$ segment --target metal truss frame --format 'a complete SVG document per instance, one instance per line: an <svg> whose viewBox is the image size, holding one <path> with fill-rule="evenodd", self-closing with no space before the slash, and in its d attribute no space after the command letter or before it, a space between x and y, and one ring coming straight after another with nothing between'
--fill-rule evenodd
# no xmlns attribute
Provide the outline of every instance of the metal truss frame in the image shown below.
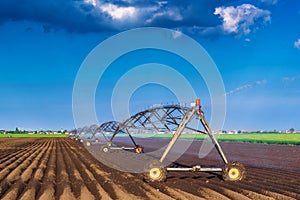
<svg viewBox="0 0 300 200"><path fill-rule="evenodd" d="M126 120L120 124L114 132L112 136L109 141L110 144L112 144L115 137L120 133L127 133L135 147L139 147L132 136L132 132L138 133L139 131L144 132L156 133L160 132L166 133L175 132L177 129L186 112L190 111L193 109L188 107L183 107L179 105L167 105L165 106L161 106L148 109L137 113ZM201 133L206 133L203 131L199 130L194 127L187 125L185 128L190 131Z"/></svg>
<svg viewBox="0 0 300 200"><path fill-rule="evenodd" d="M147 178L151 181L161 181L165 179L167 171L199 171L222 172L222 176L224 180L237 181L244 179L246 173L245 168L240 162L228 162L228 161L220 145L214 135L205 117L200 105L200 99L197 99L193 107L183 107L179 105L171 105L155 107L137 113L121 123L120 122L112 121L106 122L98 126L94 125L90 127L83 128L81 131L89 130L93 132L92 140L99 131L104 137L108 144L102 148L103 152L107 152L111 149L127 149L125 150L133 149L137 153L142 153L143 151L142 146L138 145L134 139L133 133L143 133L147 132L154 133L164 133L171 132L173 135L162 155L160 159L150 164L146 171ZM204 168L198 165L192 167L170 168L172 167L164 168L163 163L166 157L184 130L208 135L217 151L225 164L223 168L218 167ZM134 146L132 147L120 147L113 144L114 139L119 133L128 134ZM200 130L196 127L191 126L190 121L193 119L199 120L204 130ZM112 133L110 140L106 137L105 133ZM87 145L92 144L88 140Z"/></svg>

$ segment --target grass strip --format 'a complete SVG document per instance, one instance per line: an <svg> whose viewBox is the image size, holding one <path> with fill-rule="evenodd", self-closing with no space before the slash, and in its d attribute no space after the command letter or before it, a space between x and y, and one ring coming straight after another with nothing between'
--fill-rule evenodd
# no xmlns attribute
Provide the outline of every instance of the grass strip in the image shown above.
<svg viewBox="0 0 300 200"><path fill-rule="evenodd" d="M283 144L300 145L300 133L287 134L285 133L245 133L241 134L215 134L215 138L216 137L218 141L227 142L244 142L253 143L274 144ZM202 134L182 134L179 139L198 140L205 140L210 138L206 135ZM151 138L158 138L169 139L174 135L172 134L143 134L143 136L139 136L137 133L136 137Z"/></svg>

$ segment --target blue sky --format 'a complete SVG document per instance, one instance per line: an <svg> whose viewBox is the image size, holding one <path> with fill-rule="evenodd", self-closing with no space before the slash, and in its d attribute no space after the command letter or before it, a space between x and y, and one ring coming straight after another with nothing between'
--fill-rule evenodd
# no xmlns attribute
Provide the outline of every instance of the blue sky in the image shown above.
<svg viewBox="0 0 300 200"><path fill-rule="evenodd" d="M72 113L72 91L77 72L89 52L102 41L119 32L140 27L164 27L184 33L200 43L210 55L216 64L222 76L226 90L227 112L224 129L269 130L300 129L300 2L296 0L276 0L236 1L224 0L212 1L208 0L144 1L127 0L109 1L88 0L66 1L50 0L39 1L29 0L22 3L12 0L1 0L0 6L0 129L14 129L18 127L22 129L72 129L74 125ZM133 113L156 103L171 103L177 99L165 88L154 85L148 85L136 91L132 98L130 109ZM113 87L112 83L104 79L96 94L96 105L99 122L111 120L110 105L105 95L109 95L109 88ZM148 51L153 55L148 60L135 55L115 61L127 66L154 61L177 67L175 62L169 62L171 55ZM199 89L203 90L203 106L209 116L210 103L209 97L202 80L199 80ZM199 79L182 63L180 70L194 81ZM112 67L107 73L108 80L116 78L119 71ZM151 94L145 98L145 93Z"/></svg>

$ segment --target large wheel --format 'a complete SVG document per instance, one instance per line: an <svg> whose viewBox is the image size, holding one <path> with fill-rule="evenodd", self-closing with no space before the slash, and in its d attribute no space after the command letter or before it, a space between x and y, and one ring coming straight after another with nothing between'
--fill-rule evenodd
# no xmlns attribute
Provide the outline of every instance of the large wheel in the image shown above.
<svg viewBox="0 0 300 200"><path fill-rule="evenodd" d="M167 172L165 168L163 166L161 162L155 160L148 163L145 167L145 171L144 178L145 176L145 181L150 182L162 182L166 180L167 176Z"/></svg>
<svg viewBox="0 0 300 200"><path fill-rule="evenodd" d="M143 148L141 146L137 146L135 149L135 153L139 154L142 153L143 153Z"/></svg>
<svg viewBox="0 0 300 200"><path fill-rule="evenodd" d="M222 176L225 181L240 181L246 178L246 170L243 164L238 162L230 162L232 163L227 163L223 168Z"/></svg>

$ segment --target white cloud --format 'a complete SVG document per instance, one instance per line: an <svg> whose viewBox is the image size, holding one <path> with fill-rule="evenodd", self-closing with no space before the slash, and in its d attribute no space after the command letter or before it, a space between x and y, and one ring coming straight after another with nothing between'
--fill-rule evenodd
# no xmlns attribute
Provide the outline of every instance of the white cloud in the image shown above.
<svg viewBox="0 0 300 200"><path fill-rule="evenodd" d="M168 4L168 1L159 1L161 2L157 2L160 7L164 6L164 5Z"/></svg>
<svg viewBox="0 0 300 200"><path fill-rule="evenodd" d="M269 5L274 5L278 3L278 0L261 0L261 2L262 2Z"/></svg>
<svg viewBox="0 0 300 200"><path fill-rule="evenodd" d="M245 38L245 39L246 42L250 42L251 41L250 38Z"/></svg>
<svg viewBox="0 0 300 200"><path fill-rule="evenodd" d="M109 3L105 4L104 4L99 7L100 8L102 12L106 12L108 14L112 17L112 19L116 20L120 20L134 17L136 15L137 11L137 9L136 8L131 6L127 7L119 7L113 4Z"/></svg>
<svg viewBox="0 0 300 200"><path fill-rule="evenodd" d="M94 6L97 6L97 0L84 0L85 3L90 4Z"/></svg>
<svg viewBox="0 0 300 200"><path fill-rule="evenodd" d="M294 81L298 79L300 79L300 75L292 77L283 77L282 80L287 82Z"/></svg>
<svg viewBox="0 0 300 200"><path fill-rule="evenodd" d="M181 31L175 30L177 31L173 31L172 36L174 39L181 37L183 33Z"/></svg>
<svg viewBox="0 0 300 200"><path fill-rule="evenodd" d="M225 95L230 95L246 90L262 85L266 84L268 82L265 80L260 80L262 81L257 81L253 83L244 85L235 89L232 90L226 93Z"/></svg>
<svg viewBox="0 0 300 200"><path fill-rule="evenodd" d="M295 48L300 49L300 39L298 39L298 40L294 42L294 46Z"/></svg>
<svg viewBox="0 0 300 200"><path fill-rule="evenodd" d="M146 20L146 21L147 24L151 23L155 20L159 18L167 19L171 19L175 21L179 21L183 20L183 18L179 11L175 9L173 10L166 10L159 12L155 13L152 17Z"/></svg>
<svg viewBox="0 0 300 200"><path fill-rule="evenodd" d="M222 26L224 31L228 33L243 34L248 34L251 32L251 28L255 25L262 25L267 23L271 21L270 12L267 10L263 10L258 8L253 5L249 4L242 4L242 5L235 7L231 6L227 7L223 7L225 6L215 8L215 10L214 14L217 15L221 15L219 16L223 19L223 23Z"/></svg>

